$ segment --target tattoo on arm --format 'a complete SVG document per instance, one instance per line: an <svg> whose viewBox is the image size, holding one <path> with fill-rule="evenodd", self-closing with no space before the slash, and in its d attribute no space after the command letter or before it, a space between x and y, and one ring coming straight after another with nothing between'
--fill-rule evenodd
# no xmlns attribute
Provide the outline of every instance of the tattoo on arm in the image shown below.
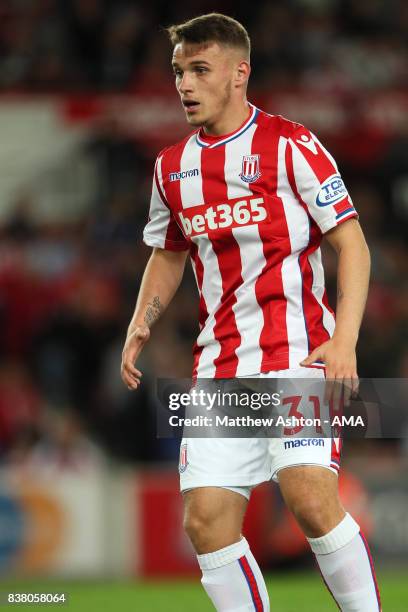
<svg viewBox="0 0 408 612"><path fill-rule="evenodd" d="M146 311L144 318L145 324L149 327L159 318L163 310L163 307L160 301L159 296L155 296L152 301L148 303Z"/></svg>
<svg viewBox="0 0 408 612"><path fill-rule="evenodd" d="M342 297L343 299L344 294L341 288L339 287L338 286L337 293L337 301L341 301Z"/></svg>

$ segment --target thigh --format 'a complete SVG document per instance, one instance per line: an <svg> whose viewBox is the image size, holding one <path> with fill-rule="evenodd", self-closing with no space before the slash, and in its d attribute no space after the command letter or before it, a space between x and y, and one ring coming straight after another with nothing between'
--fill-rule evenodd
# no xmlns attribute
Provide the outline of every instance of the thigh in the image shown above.
<svg viewBox="0 0 408 612"><path fill-rule="evenodd" d="M329 505L338 503L339 499L338 488L338 479L336 475L320 466L293 466L282 469L279 474L279 486L282 494L286 502L290 505L299 498L306 499L313 497L324 503Z"/></svg>
<svg viewBox="0 0 408 612"><path fill-rule="evenodd" d="M222 525L223 529L241 529L242 524L248 501L243 495L225 488L219 487L198 487L183 493L183 499L185 518L187 521L191 518L196 519L204 524L210 524L213 526L216 524Z"/></svg>
<svg viewBox="0 0 408 612"><path fill-rule="evenodd" d="M345 513L339 497L338 486L338 480L335 474L319 466L293 466L281 470L279 474L279 485L284 500L288 508L292 511L305 534L309 537L319 537L334 528L342 519Z"/></svg>

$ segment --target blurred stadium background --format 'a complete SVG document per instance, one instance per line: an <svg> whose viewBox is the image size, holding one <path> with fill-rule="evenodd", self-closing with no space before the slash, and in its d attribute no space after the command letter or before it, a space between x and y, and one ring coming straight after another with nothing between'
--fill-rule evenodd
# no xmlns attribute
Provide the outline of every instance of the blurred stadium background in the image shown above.
<svg viewBox="0 0 408 612"><path fill-rule="evenodd" d="M253 73L248 97L267 111L282 114L313 129L337 159L358 210L372 252L372 284L359 344L359 374L366 377L408 377L408 166L407 75L408 3L404 0L267 0L250 3L239 0L181 2L114 0L6 0L0 4L0 590L64 590L71 593L70 604L74 610L203 611L211 608L200 588L193 551L182 531L176 467L178 450L176 441L155 439L155 383L158 377L189 377L191 345L196 332L197 299L192 273L188 273L168 313L157 325L142 358L143 384L138 394L130 394L120 382L119 371L122 344L149 251L140 241L149 201L153 163L158 150L188 132L169 68L170 47L160 27L215 9L239 18L248 28L253 41ZM367 532L377 564L385 611L408 610L408 446L403 437L392 440L360 440L347 443L340 486L345 503ZM283 506L277 487L265 484L254 493L246 523L246 534L269 580L273 609L314 611L335 609L314 571L306 542ZM325 250L326 276L332 305L335 301L335 257Z"/></svg>

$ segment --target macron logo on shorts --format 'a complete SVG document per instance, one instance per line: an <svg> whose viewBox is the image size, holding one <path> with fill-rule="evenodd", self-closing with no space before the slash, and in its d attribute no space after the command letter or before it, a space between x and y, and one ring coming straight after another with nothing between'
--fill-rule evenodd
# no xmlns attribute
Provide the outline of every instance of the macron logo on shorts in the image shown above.
<svg viewBox="0 0 408 612"><path fill-rule="evenodd" d="M284 442L284 449L286 450L287 449L301 447L320 446L324 446L324 440L320 438L316 439L312 438L310 439L298 439L287 441Z"/></svg>

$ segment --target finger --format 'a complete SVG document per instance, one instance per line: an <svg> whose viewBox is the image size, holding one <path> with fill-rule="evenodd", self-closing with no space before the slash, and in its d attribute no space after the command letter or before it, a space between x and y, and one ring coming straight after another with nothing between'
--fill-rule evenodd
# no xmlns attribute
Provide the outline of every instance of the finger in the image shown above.
<svg viewBox="0 0 408 612"><path fill-rule="evenodd" d="M134 380L129 380L127 386L129 390L135 390L139 387L140 383L140 381Z"/></svg>
<svg viewBox="0 0 408 612"><path fill-rule="evenodd" d="M142 382L141 381L141 373L139 374L135 374L132 372L127 371L127 376L130 381L135 381L138 383Z"/></svg>
<svg viewBox="0 0 408 612"><path fill-rule="evenodd" d="M343 377L339 376L334 380L333 387L332 400L333 404L333 408L336 412L341 414L343 406L343 394L344 390L343 381Z"/></svg>
<svg viewBox="0 0 408 612"><path fill-rule="evenodd" d="M326 368L325 394L324 397L324 402L327 406L329 404L332 398L334 382L334 375L332 370Z"/></svg>
<svg viewBox="0 0 408 612"><path fill-rule="evenodd" d="M351 380L352 384L352 397L355 398L357 397L359 390L359 378L357 373L354 373Z"/></svg>
<svg viewBox="0 0 408 612"><path fill-rule="evenodd" d="M349 407L352 390L352 379L350 378L345 378L343 381L344 407Z"/></svg>
<svg viewBox="0 0 408 612"><path fill-rule="evenodd" d="M139 383L139 381L135 379L133 379L127 374L126 374L122 377L125 384L128 388L128 389L132 389L136 387Z"/></svg>
<svg viewBox="0 0 408 612"><path fill-rule="evenodd" d="M142 377L142 372L136 368L132 362L131 361L127 361L125 364L125 367L128 372L132 375L137 377L140 378Z"/></svg>
<svg viewBox="0 0 408 612"><path fill-rule="evenodd" d="M132 375L133 374L129 373L125 367L122 367L122 371L121 373L122 379L125 384L128 388L133 388L137 387L140 383L140 377Z"/></svg>
<svg viewBox="0 0 408 612"><path fill-rule="evenodd" d="M318 359L319 359L319 352L316 350L315 350L306 358L300 362L300 365L304 366L305 365L310 365Z"/></svg>
<svg viewBox="0 0 408 612"><path fill-rule="evenodd" d="M121 373L122 379L125 375L127 377L131 377L138 376L137 371L138 370L129 368L129 365L133 365L126 362L122 362L121 367Z"/></svg>
<svg viewBox="0 0 408 612"><path fill-rule="evenodd" d="M134 351L124 351L122 357L122 367L124 367L128 372L132 373L132 374L140 377L143 374L135 367L135 363L137 356Z"/></svg>
<svg viewBox="0 0 408 612"><path fill-rule="evenodd" d="M127 383L128 388L136 389L141 383L141 381L137 379L129 379L128 378Z"/></svg>

